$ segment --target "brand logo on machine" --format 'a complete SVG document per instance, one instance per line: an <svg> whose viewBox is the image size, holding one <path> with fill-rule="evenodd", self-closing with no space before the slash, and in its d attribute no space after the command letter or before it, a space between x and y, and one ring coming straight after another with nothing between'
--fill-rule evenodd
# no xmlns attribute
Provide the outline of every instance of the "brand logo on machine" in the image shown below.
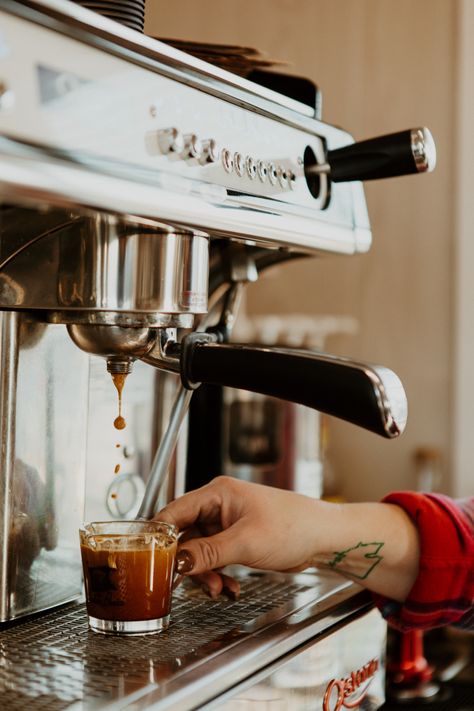
<svg viewBox="0 0 474 711"><path fill-rule="evenodd" d="M373 659L358 670L353 672L346 678L331 680L327 686L323 701L323 711L340 711L343 707L349 709L357 708L368 693L369 687L379 667L379 660Z"/></svg>

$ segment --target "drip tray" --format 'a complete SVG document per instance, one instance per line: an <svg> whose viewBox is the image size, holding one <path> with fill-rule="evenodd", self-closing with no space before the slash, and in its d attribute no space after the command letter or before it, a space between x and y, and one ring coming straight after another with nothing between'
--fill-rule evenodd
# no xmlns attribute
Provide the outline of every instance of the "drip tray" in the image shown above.
<svg viewBox="0 0 474 711"><path fill-rule="evenodd" d="M258 643L262 630L282 630L282 622L293 617L295 622L308 621L336 605L341 609L341 618L355 611L351 599L360 595L359 588L331 574L287 576L255 573L241 579L242 593L238 602L222 598L212 600L188 581L174 593L171 625L167 631L157 635L126 638L96 634L88 630L85 606L76 604L9 627L1 632L0 693L3 707L11 711L24 710L59 711L63 709L124 709L140 698L140 708L147 708L142 699L150 695L157 708L192 708L195 704L185 700L192 688L195 702L199 697L199 691L213 678L222 676L223 664L230 673L228 652L231 648L234 667L240 658L242 669L226 681L227 689L244 675L258 670L258 660L271 644L273 635L266 633ZM206 694L220 692L225 686L223 679ZM338 616L331 613L326 625L333 625ZM238 646L247 643L244 655L238 653ZM253 667L248 667L251 656Z"/></svg>

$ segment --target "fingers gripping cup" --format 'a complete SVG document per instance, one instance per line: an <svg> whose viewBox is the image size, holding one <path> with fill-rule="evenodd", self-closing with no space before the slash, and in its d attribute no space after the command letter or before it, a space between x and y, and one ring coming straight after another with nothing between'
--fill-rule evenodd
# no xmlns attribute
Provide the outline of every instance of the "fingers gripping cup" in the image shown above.
<svg viewBox="0 0 474 711"><path fill-rule="evenodd" d="M167 628L169 624L178 532L174 526L156 521L111 521L85 524L80 530L80 539L89 626L93 631L112 634L143 634L154 633Z"/></svg>

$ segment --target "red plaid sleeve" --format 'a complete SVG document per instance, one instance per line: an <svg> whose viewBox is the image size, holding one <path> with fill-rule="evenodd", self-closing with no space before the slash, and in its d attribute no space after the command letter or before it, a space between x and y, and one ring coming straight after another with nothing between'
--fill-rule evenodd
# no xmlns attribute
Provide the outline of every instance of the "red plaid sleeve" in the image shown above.
<svg viewBox="0 0 474 711"><path fill-rule="evenodd" d="M420 540L420 564L418 577L406 601L402 604L376 595L375 600L383 615L390 624L404 631L411 629L426 629L451 624L474 630L474 498L463 501L456 501L446 496L411 492L395 492L384 498L384 502L398 505L404 509L417 526Z"/></svg>

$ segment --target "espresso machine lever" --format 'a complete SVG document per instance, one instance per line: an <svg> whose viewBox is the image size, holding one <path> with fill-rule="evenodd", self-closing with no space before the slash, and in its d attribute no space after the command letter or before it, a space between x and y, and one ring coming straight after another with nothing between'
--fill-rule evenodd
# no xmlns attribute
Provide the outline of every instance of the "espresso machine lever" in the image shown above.
<svg viewBox="0 0 474 711"><path fill-rule="evenodd" d="M370 365L349 359L320 352L225 343L219 343L219 334L213 333L192 332L174 345L173 369L180 372L183 387L191 391L202 383L227 386L259 393L301 404L352 423L387 438L395 438L404 431L407 419L407 399L402 383L396 374L385 366ZM142 360L160 369L162 361L148 353ZM181 400L189 405L189 401L178 397L176 403Z"/></svg>
<svg viewBox="0 0 474 711"><path fill-rule="evenodd" d="M431 132L426 127L418 127L353 143L327 152L327 159L325 163L307 165L305 169L306 179L322 174L329 174L331 182L343 182L357 180L368 180L399 176L414 173L432 172L436 164L436 148Z"/></svg>
<svg viewBox="0 0 474 711"><path fill-rule="evenodd" d="M182 340L181 377L185 386L189 388L195 387L197 383L219 384L268 395L295 402L348 421L387 438L394 438L403 432L407 418L407 401L403 385L395 373L383 366L372 366L344 358L313 351L217 343L199 338L200 334L191 334Z"/></svg>

